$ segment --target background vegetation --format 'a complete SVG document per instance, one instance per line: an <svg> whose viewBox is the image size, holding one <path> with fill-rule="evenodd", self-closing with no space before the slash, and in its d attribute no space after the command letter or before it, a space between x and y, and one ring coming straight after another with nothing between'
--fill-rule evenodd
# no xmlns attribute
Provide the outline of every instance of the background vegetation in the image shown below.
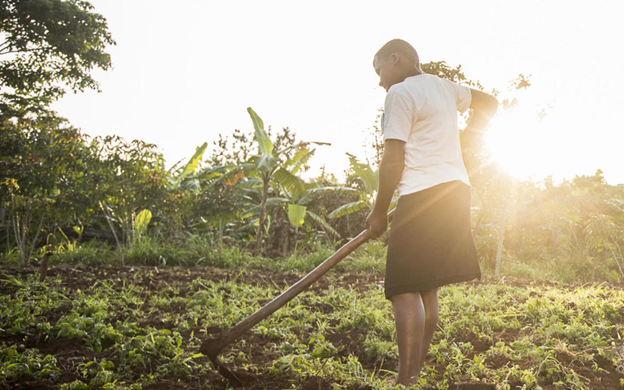
<svg viewBox="0 0 624 390"><path fill-rule="evenodd" d="M166 169L164 158L156 146L137 140L129 142L116 136L90 138L53 114L2 117L0 128L0 260L25 262L48 251L57 253L56 259L81 260L84 248L108 253L98 261L109 262L133 260L151 264L197 263L202 257L189 258L186 253L193 243L202 242L211 249L236 247L266 257L266 263L297 253L309 253L322 247L333 249L358 233L373 202L377 184L375 160L382 149L378 143L369 149L369 162L362 162L353 157L344 184L327 174L305 180L300 177L314 157L315 145L298 141L294 132L286 128L277 133L265 128L259 116L249 108L253 132L235 131L229 135L223 135L206 157L207 144L201 145L185 163ZM487 272L570 281L621 281L624 274L624 186L607 184L598 170L594 176L580 176L555 184L551 179L535 182L513 178L489 161L486 150L465 151L473 187L473 225L482 265ZM454 69L443 63L424 64L427 71L461 81L465 80L459 68Z"/></svg>

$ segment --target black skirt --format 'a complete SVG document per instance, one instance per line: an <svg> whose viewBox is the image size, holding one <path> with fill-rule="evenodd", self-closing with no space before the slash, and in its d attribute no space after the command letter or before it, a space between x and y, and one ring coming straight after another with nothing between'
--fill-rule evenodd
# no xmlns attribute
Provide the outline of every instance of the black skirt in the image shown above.
<svg viewBox="0 0 624 390"><path fill-rule="evenodd" d="M398 294L425 291L445 285L480 278L481 274L471 230L470 215L470 204L471 200L470 187L459 181L453 181L400 197L391 227L388 245L385 284L385 295L387 299Z"/></svg>

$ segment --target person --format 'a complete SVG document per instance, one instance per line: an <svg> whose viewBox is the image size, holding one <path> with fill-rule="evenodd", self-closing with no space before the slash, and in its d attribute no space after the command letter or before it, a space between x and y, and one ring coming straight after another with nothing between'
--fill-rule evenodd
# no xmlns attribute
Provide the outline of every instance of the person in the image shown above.
<svg viewBox="0 0 624 390"><path fill-rule="evenodd" d="M398 187L399 197L388 240L385 286L385 297L391 301L395 318L399 356L399 367L396 383L404 385L416 384L438 322L438 288L448 284L472 280L481 276L470 223L470 184L468 174L463 162L457 113L472 108L472 113L461 136L461 143L473 142L474 136L482 131L497 110L498 102L493 96L423 72L415 49L404 40L396 39L388 42L374 56L373 65L380 79L379 85L387 91L381 125L384 141L384 149L379 169L379 188L374 207L366 219L366 226L372 238L377 238L386 231L388 224L387 213L394 192Z"/></svg>

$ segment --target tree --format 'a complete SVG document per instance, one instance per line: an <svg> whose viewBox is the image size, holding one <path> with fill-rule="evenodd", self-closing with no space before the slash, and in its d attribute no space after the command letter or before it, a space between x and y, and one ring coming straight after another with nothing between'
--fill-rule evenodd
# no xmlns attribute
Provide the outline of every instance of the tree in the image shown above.
<svg viewBox="0 0 624 390"><path fill-rule="evenodd" d="M55 117L42 117L31 120L24 120L16 123L6 120L0 122L0 236L8 251L12 238L18 247L22 262L26 261L32 254L42 232L55 223L60 224L75 220L77 215L84 215L89 206L85 194L81 193L85 184L90 178L86 162L90 153L86 144L86 137L63 121Z"/></svg>
<svg viewBox="0 0 624 390"><path fill-rule="evenodd" d="M256 235L256 250L261 250L266 214L266 209L271 181L276 181L282 187L284 191L290 192L296 198L302 196L305 192L305 187L303 182L296 176L297 171L307 162L314 152L307 149L307 143L300 143L297 147L297 152L292 158L288 158L283 163L279 157L286 156L288 151L292 150L294 146L288 146L284 149L280 150L275 149L273 143L264 129L264 125L260 117L249 107L248 112L252 120L255 131L255 137L258 144L259 154L251 157L245 165L247 170L262 181L262 194L260 208L259 222ZM300 213L299 207L294 206L298 211L293 210L294 213Z"/></svg>
<svg viewBox="0 0 624 390"><path fill-rule="evenodd" d="M164 168L164 159L155 146L136 140L128 143L119 137L109 137L91 139L70 126L66 121L53 116L42 116L32 119L26 118L20 121L2 120L0 125L0 250L12 247L11 241L16 243L23 261L29 258L35 246L42 244L38 239L67 227L111 229L116 238L127 241L135 234L135 217L140 211L148 209L153 212L155 221L163 221L170 216L176 217L178 212L166 214L162 207L169 200L178 203L179 199L172 199L174 192L167 187L167 173ZM123 236L116 235L120 227Z"/></svg>
<svg viewBox="0 0 624 390"><path fill-rule="evenodd" d="M323 216L313 211L308 207L320 193L332 190L315 183L306 183L300 180L297 175L308 168L307 163L316 150L309 148L311 142L297 142L295 133L286 127L281 132L272 135L270 129L264 130L262 121L252 109L247 109L255 128L252 134L235 130L231 137L220 135L212 155L207 161L211 167L200 171L196 175L202 186L202 194L211 206L202 208L213 210L218 218L220 235L224 216L229 231L239 236L253 229L256 233L256 245L262 245L262 249L283 254L289 252L292 233L297 238L301 227L305 227L304 233L313 232L313 226L320 227L324 234L339 235L327 222ZM263 145L258 140L270 140ZM258 237L265 242L258 244ZM261 225L263 232L257 232ZM321 145L326 143L312 142Z"/></svg>
<svg viewBox="0 0 624 390"><path fill-rule="evenodd" d="M133 140L129 142L118 136L107 136L102 138L96 137L90 144L91 154L87 166L94 177L91 187L84 190L105 216L107 225L115 232L119 226L123 234L122 238L125 242L129 241L133 234L136 214L142 210L148 209L154 213L154 220L164 220L162 206L174 192L167 184L171 185L164 167L164 157L157 149L156 145L139 140Z"/></svg>
<svg viewBox="0 0 624 390"><path fill-rule="evenodd" d="M269 230L271 218L267 212L288 204L286 212L287 220L296 228L302 224L305 217L309 216L326 229L332 229L321 217L307 211L305 204L311 199L312 192L297 175L301 171L307 169L307 163L314 153L315 149L309 149L309 144L328 145L320 142L295 142L295 135L287 128L272 141L270 131L265 131L263 120L249 107L248 112L252 121L254 129L253 141L257 147L257 153L253 155L250 142L253 138L236 131L234 135L235 142L239 147L227 148L227 139L221 138L218 143L219 153L211 158L212 163L227 164L220 167L207 169L208 177L213 178L214 169L228 168L220 173L218 181L229 186L234 185L245 193L244 201L249 207L242 213L241 218L255 217L250 226L256 225L256 250L261 252L265 231ZM205 175L201 170L197 175L200 179Z"/></svg>
<svg viewBox="0 0 624 390"><path fill-rule="evenodd" d="M99 84L89 74L96 67L107 71L111 66L110 55L104 51L107 45L116 44L108 31L106 20L102 15L93 12L93 7L89 2L80 0L0 0L0 115L7 117L20 117L31 111L42 111L52 102L63 95L66 87L75 92L91 89L99 90Z"/></svg>

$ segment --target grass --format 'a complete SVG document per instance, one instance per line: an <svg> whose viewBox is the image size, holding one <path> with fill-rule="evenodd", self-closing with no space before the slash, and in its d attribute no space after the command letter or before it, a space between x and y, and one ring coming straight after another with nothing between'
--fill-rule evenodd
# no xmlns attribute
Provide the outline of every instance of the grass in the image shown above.
<svg viewBox="0 0 624 390"><path fill-rule="evenodd" d="M99 265L103 264L119 265L184 266L209 266L230 269L244 268L285 272L309 272L334 253L335 249L317 242L309 249L280 258L275 259L254 255L239 246L215 243L209 238L196 235L191 235L183 241L175 243L165 242L149 237L138 240L120 249L92 241L80 244L73 242L64 242L51 249L47 247L41 248L35 258L41 258L44 252L52 250L55 254L52 258L52 263L86 264ZM344 272L383 273L385 265L385 247L381 241L366 243L337 265L335 269ZM0 264L19 264L19 251L11 251L5 254L0 254Z"/></svg>
<svg viewBox="0 0 624 390"><path fill-rule="evenodd" d="M336 248L316 242L304 249L284 257L270 258L252 254L241 242L231 243L217 243L208 235L189 235L174 241L168 241L148 236L130 243L121 248L117 248L94 241L79 244L72 240L63 240L53 248L43 246L35 257L40 259L44 252L51 250L56 254L52 259L53 263L89 264L173 266L210 266L231 269L245 268L268 271L308 273L333 253ZM541 257L533 259L519 259L512 253L504 252L501 268L500 276L508 276L531 281L556 281L564 283L575 283L606 282L618 284L623 282L621 275L615 269L615 264L588 258L579 259L575 258ZM386 248L382 239L364 244L336 266L335 270L342 272L373 274L383 274L385 269L385 258ZM0 264L19 264L19 253L16 249L0 254ZM493 276L493 259L481 259L482 272L486 275Z"/></svg>

